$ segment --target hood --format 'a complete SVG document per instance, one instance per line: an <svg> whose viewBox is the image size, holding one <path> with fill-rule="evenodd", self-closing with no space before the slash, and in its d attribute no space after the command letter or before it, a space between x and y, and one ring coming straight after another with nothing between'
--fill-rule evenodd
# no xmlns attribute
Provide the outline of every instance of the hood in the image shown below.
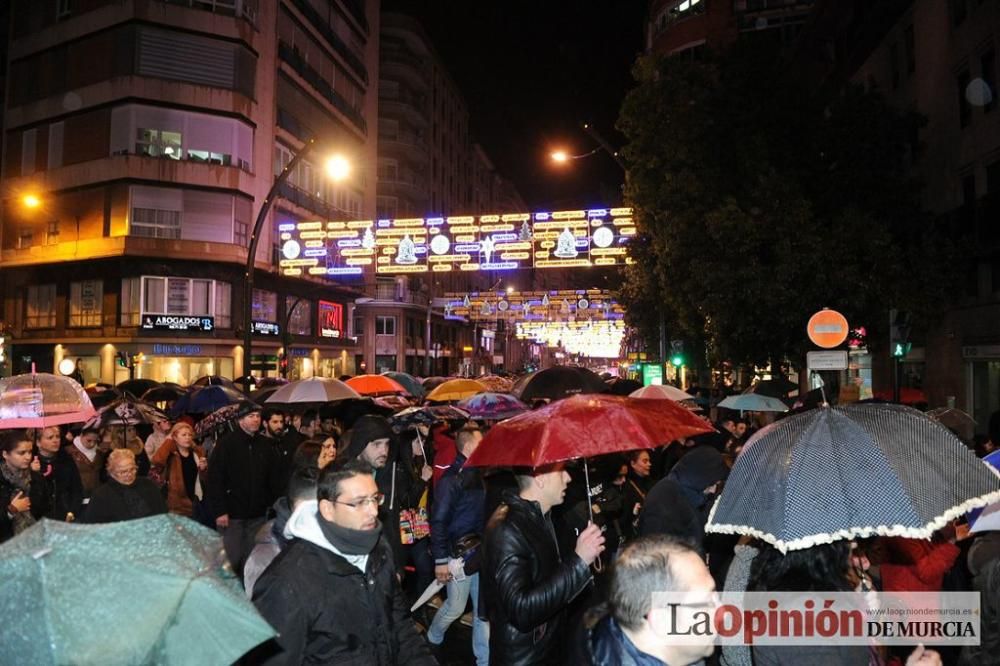
<svg viewBox="0 0 1000 666"><path fill-rule="evenodd" d="M358 569L363 573L366 568L369 555L352 556L344 554L337 549L326 539L318 522L318 500L309 500L300 504L291 514L288 518L284 528L283 535L286 539L300 538L339 556Z"/></svg>
<svg viewBox="0 0 1000 666"><path fill-rule="evenodd" d="M350 441L347 446L345 456L349 460L356 458L365 450L369 442L387 437L390 441L390 457L392 453L394 435L390 423L383 417L368 414L360 417L354 424L351 430Z"/></svg>
<svg viewBox="0 0 1000 666"><path fill-rule="evenodd" d="M685 454L666 478L673 481L679 485L685 497L694 508L700 508L709 500L708 496L704 494L704 490L719 481L725 479L728 473L728 469L721 454L714 448L710 446L696 446Z"/></svg>

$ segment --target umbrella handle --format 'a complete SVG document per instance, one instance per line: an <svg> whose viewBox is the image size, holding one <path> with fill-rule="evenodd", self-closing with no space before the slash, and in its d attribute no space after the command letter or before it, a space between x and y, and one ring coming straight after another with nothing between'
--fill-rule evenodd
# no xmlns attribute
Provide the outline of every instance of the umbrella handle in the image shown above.
<svg viewBox="0 0 1000 666"><path fill-rule="evenodd" d="M593 504L590 492L589 470L586 458L583 458L584 464L585 480L587 495L587 503L589 519L589 523L593 523ZM593 564L595 571L599 573L603 571L603 566L601 562L600 555L598 555Z"/></svg>
<svg viewBox="0 0 1000 666"><path fill-rule="evenodd" d="M426 454L424 446L423 440L419 431L420 430L416 430L416 438L421 451L421 453L424 459L424 464L429 464Z"/></svg>

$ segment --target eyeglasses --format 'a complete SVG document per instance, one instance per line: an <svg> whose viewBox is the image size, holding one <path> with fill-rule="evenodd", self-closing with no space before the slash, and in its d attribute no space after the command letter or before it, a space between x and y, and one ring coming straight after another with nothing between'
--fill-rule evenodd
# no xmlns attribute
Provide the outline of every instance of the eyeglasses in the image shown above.
<svg viewBox="0 0 1000 666"><path fill-rule="evenodd" d="M381 492L371 497L361 499L354 502L343 502L335 499L335 503L343 504L354 509L358 509L370 505L374 507L378 507L384 505L385 496Z"/></svg>

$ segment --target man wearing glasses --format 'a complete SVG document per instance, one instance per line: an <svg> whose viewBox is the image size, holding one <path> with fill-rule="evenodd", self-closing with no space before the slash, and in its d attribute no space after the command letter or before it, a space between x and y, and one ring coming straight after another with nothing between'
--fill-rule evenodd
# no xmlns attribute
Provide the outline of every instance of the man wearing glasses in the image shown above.
<svg viewBox="0 0 1000 666"><path fill-rule="evenodd" d="M292 540L256 582L253 600L259 611L280 634L266 656L268 664L343 663L432 665L436 663L408 614L395 573L391 547L383 536L378 514L385 497L378 491L370 465L356 460L339 467L328 466L319 476L316 501L302 502L286 523L284 535Z"/></svg>

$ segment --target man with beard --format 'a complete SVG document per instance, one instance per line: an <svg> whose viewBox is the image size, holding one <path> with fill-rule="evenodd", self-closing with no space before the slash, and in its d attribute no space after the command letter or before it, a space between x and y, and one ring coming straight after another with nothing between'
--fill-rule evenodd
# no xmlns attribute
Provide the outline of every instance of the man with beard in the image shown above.
<svg viewBox="0 0 1000 666"><path fill-rule="evenodd" d="M253 601L262 615L278 632L276 649L266 664L341 663L432 666L435 662L408 615L395 571L391 548L383 535L377 511L384 500L366 463L354 460L339 468L329 467L320 475L316 501L302 502L289 519L283 533L292 540L256 582Z"/></svg>

